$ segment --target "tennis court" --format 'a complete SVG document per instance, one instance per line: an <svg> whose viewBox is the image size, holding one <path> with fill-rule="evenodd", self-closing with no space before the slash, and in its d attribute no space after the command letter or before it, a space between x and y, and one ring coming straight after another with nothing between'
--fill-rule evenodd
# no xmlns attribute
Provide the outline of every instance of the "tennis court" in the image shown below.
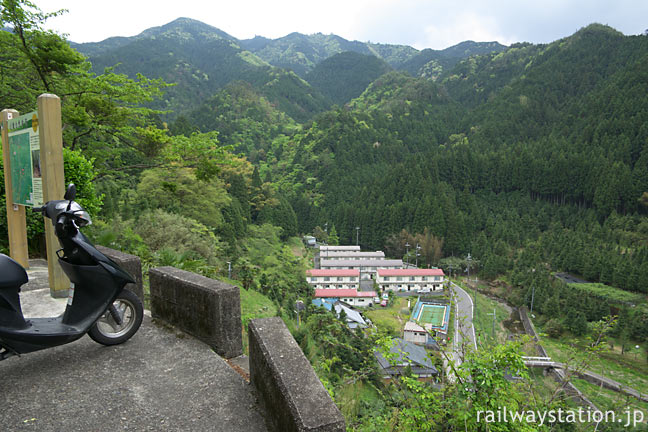
<svg viewBox="0 0 648 432"><path fill-rule="evenodd" d="M428 323L435 327L443 327L444 320L446 308L446 305L423 304L421 310L420 315L418 319L419 322Z"/></svg>
<svg viewBox="0 0 648 432"><path fill-rule="evenodd" d="M450 306L446 304L430 303L419 300L415 306L412 316L414 320L427 329L446 332L448 327L450 311Z"/></svg>

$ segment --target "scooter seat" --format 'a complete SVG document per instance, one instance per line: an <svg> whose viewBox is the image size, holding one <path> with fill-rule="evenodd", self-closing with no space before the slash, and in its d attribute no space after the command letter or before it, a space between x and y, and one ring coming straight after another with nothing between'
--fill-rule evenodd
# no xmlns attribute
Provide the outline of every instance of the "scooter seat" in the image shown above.
<svg viewBox="0 0 648 432"><path fill-rule="evenodd" d="M11 258L8 256L0 253L0 289L9 288L18 288L28 282L28 278L27 273L23 267Z"/></svg>

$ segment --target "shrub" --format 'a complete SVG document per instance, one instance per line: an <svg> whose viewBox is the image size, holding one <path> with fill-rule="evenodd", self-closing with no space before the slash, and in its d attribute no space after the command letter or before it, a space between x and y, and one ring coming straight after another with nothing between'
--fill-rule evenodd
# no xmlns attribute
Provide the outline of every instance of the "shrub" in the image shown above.
<svg viewBox="0 0 648 432"><path fill-rule="evenodd" d="M203 224L187 217L176 214L168 213L163 210L158 209L143 213L134 224L133 231L138 234L149 249L154 252L159 252L164 249L173 250L180 255L188 253L185 257L193 259L202 258L208 265L221 267L222 263L219 258L222 247L217 237Z"/></svg>

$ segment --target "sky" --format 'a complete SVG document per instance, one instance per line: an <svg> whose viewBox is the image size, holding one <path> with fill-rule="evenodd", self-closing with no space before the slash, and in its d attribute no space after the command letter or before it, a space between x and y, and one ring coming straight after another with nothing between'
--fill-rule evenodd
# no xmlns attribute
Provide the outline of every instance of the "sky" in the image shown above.
<svg viewBox="0 0 648 432"><path fill-rule="evenodd" d="M644 0L419 0L266 0L181 0L113 0L109 1L83 0L32 0L45 13L63 8L69 10L64 15L48 20L45 27L67 35L69 40L75 42L97 42L112 36L134 36L148 28L163 25L180 17L193 18L218 28L239 39L247 39L258 35L273 39L281 37L293 32L335 34L349 40L380 43L409 45L419 49L427 48L442 49L466 40L482 42L495 41L508 45L518 42L547 43L565 37L594 22L609 25L627 35L642 34L648 27L648 1Z"/></svg>

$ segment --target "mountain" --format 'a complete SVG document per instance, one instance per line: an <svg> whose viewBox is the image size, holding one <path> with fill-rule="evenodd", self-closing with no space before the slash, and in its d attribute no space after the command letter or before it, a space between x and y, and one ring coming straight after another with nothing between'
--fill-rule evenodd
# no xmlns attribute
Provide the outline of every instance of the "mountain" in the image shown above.
<svg viewBox="0 0 648 432"><path fill-rule="evenodd" d="M359 95L377 78L392 69L386 62L372 55L365 55L350 51L334 55L322 61L311 71L305 77L306 81L336 104L343 105Z"/></svg>
<svg viewBox="0 0 648 432"><path fill-rule="evenodd" d="M262 96L298 122L309 120L314 115L327 109L331 103L345 103L362 92L370 82L391 68L411 70L414 75L434 77L467 56L502 49L499 44L466 42L439 52L428 50L421 52L409 46L350 41L335 35L293 33L274 40L258 36L252 39L239 40L216 28L193 19L179 18L165 25L148 29L135 37L113 37L97 43L71 44L90 59L96 72L113 66L117 72L133 77L140 73L150 78L159 78L174 85L167 89L163 100L150 103L151 107L166 111L166 117L172 119L179 114L191 112L231 82L242 80L251 83ZM317 68L323 61L340 54L349 52L326 63ZM315 86L303 79L310 73L309 79ZM434 69L435 73L427 73L425 68ZM346 85L336 85L336 79Z"/></svg>
<svg viewBox="0 0 648 432"><path fill-rule="evenodd" d="M327 108L325 98L292 72L271 66L255 55L238 46L236 39L217 29L195 20L181 18L163 26L150 29L132 38L110 38L103 42L75 45L78 50L89 57L95 70L102 70L107 67L115 66L115 71L134 77L139 73L151 78L160 78L175 85L167 90L164 100L152 106L156 108L171 111L171 116L190 111L231 82L242 79L253 84L272 102L299 121L303 121Z"/></svg>
<svg viewBox="0 0 648 432"><path fill-rule="evenodd" d="M232 145L237 153L243 152L248 156L248 160L256 162L256 154L269 152L272 141L280 135L297 127L294 121L276 106L268 101L264 96L249 83L242 81L233 81L194 110L177 118L170 126L172 134L184 134L188 136L193 132L198 131L202 132L217 131L219 142L224 145Z"/></svg>
<svg viewBox="0 0 648 432"><path fill-rule="evenodd" d="M239 41L242 47L249 50L265 61L273 65L293 70L297 74L303 77L320 62L336 54L349 51L367 55L373 55L383 60L392 66L396 67L419 52L412 47L400 45L376 44L354 41L350 41L335 35L325 35L321 33L310 35L305 35L298 33L292 33L284 37L273 40L257 36L253 39Z"/></svg>
<svg viewBox="0 0 648 432"><path fill-rule="evenodd" d="M496 42L480 42L466 41L443 50L439 50L425 49L401 64L399 69L404 70L414 76L419 76L435 80L444 72L449 70L460 61L469 57L494 53L498 53L504 51L507 47Z"/></svg>
<svg viewBox="0 0 648 432"><path fill-rule="evenodd" d="M296 170L285 176L299 189L287 191L304 232L327 221L334 222L342 242L354 241L355 226L362 226L365 247L382 249L388 237L404 227L412 233L426 229L444 241L444 253L458 255L481 250L483 260L491 253L474 242L482 230L489 240L506 242L494 253L499 256L529 241L553 241L541 235L551 228L558 238L563 230L579 237L602 234L591 241L580 259L570 259L567 243L543 258L557 267L597 277L587 256L596 256L604 262L622 262L625 252L646 244L648 206L648 101L644 96L648 90L648 36L625 36L606 26L592 24L567 38L543 45L517 44L500 53L465 59L434 81L394 72L381 76L345 108L321 114L297 136L273 175L276 180L291 163ZM623 247L611 245L604 234L607 220L636 218L636 222L613 235L625 242ZM642 289L635 279L619 280L618 287L632 290ZM635 265L645 259L634 254ZM316 196L317 206L307 204Z"/></svg>

